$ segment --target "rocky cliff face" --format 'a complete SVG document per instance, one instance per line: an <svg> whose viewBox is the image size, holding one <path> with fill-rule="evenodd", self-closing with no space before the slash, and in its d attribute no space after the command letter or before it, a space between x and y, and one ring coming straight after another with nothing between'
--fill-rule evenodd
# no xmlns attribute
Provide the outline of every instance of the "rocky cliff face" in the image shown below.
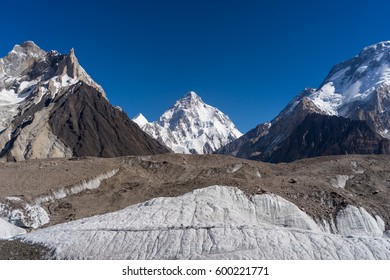
<svg viewBox="0 0 390 280"><path fill-rule="evenodd" d="M146 155L160 153L164 153L169 150L141 131L136 124L129 119L125 113L115 108L94 88L83 83L79 83L72 87L62 96L55 101L49 117L49 124L53 133L62 140L67 147L72 147L72 153L79 156L117 157L125 155Z"/></svg>
<svg viewBox="0 0 390 280"><path fill-rule="evenodd" d="M279 149L283 142L292 132L309 114L322 112L306 96L312 92L311 88L304 91L287 106L274 120L269 123L265 123L258 126L240 138L228 144L217 151L217 153L228 154L244 158L251 158L263 161L267 161L275 150Z"/></svg>
<svg viewBox="0 0 390 280"><path fill-rule="evenodd" d="M279 148L272 152L266 160L269 162L290 162L298 159L312 157L332 155L355 154L390 154L390 140L383 138L369 127L365 121L354 120L333 116L326 116L318 114L310 114L302 121L280 145ZM257 159L255 156L250 159Z"/></svg>
<svg viewBox="0 0 390 280"><path fill-rule="evenodd" d="M32 42L28 42L17 46L5 57L0 59L0 158L7 160L21 160L33 158L62 157L68 157L84 155L105 156L158 153L169 150L146 135L123 114L119 114L108 102L104 91L85 71L79 64L73 49L65 56L55 51L47 52L42 50ZM70 136L64 127L58 127L55 121L59 119L71 126L80 120L92 125L88 128L105 127L106 129L90 138L77 135L78 141L69 141ZM109 147L111 142L103 139L122 139L118 142L124 147L115 148ZM68 115L55 117L55 114L60 112L56 106L59 102L64 105L73 104L64 107L61 112ZM82 114L79 110L90 108L92 103L96 110L90 110L88 115ZM82 151L76 145L85 147ZM121 135L120 131L125 131L125 135ZM112 145L119 144L114 140ZM104 109L100 112L95 108ZM130 134L139 136L128 137ZM127 136L129 141L124 143ZM86 129L86 127L79 127L79 129ZM72 112L67 113L66 108ZM58 125L64 125L60 121ZM91 150L88 146L94 146ZM114 117L120 115L118 119ZM108 125L112 129L107 129ZM100 146L99 150L95 146Z"/></svg>

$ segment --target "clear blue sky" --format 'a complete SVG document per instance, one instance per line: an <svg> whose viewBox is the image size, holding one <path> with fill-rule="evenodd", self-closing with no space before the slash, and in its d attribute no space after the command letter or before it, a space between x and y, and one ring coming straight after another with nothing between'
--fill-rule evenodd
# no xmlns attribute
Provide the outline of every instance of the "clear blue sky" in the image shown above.
<svg viewBox="0 0 390 280"><path fill-rule="evenodd" d="M73 46L81 64L92 77L103 86L111 102L124 108L131 118L140 111L150 120L155 120L179 98L188 91L194 90L209 104L217 107L230 116L242 132L246 132L258 124L272 119L297 94L305 87L318 87L334 64L354 56L364 47L383 40L390 40L389 15L390 1L299 1L237 1L187 0L83 1L1 0L0 58L5 56L13 46L27 40L32 40L46 51L55 49L66 54Z"/></svg>

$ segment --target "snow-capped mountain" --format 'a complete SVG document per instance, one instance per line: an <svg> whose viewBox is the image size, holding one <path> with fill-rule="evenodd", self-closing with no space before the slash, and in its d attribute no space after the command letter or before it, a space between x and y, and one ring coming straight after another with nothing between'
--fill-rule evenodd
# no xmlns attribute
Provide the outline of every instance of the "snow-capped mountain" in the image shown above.
<svg viewBox="0 0 390 280"><path fill-rule="evenodd" d="M216 108L206 104L201 99L196 93L191 91L182 98L177 101L173 106L162 115L158 121L149 123L141 113L133 119L143 130L156 139L170 148L177 153L205 154L209 154L213 152L217 149L241 136L242 134L228 117Z"/></svg>
<svg viewBox="0 0 390 280"><path fill-rule="evenodd" d="M263 125L260 133L256 133L257 128L250 131L242 138L231 143L220 149L217 153L230 154L246 158L269 161L277 150L284 150L288 149L282 146L292 141L286 141L293 133L296 128L305 120L307 128L307 116L313 113L341 117L356 120L365 121L372 132L365 129L365 134L355 130L353 135L361 137L355 141L364 142L366 137L375 140L369 150L376 150L380 153L388 153L387 149L374 149L375 144L379 147L383 146L381 138L373 135L378 134L383 137L390 138L390 41L386 41L364 48L357 56L334 66L318 89L307 88L291 101L279 115L269 123ZM304 131L299 133L295 132L294 136L309 137L308 133ZM314 141L307 144L313 151L318 143ZM310 156L306 154L297 154L295 159ZM354 153L364 153L364 150L356 149ZM332 124L339 123L348 123L340 120L340 122L331 122ZM351 126L352 131L360 126ZM288 159L282 159L278 156L279 161L284 161ZM351 139L343 139L347 142L350 143ZM328 127L329 131L338 131ZM345 148L329 150L346 150ZM323 145L321 149L328 150ZM321 134L317 128L316 133ZM319 141L322 139L314 137ZM307 142L304 138L303 144ZM335 145L340 143L331 143Z"/></svg>
<svg viewBox="0 0 390 280"><path fill-rule="evenodd" d="M339 64L335 65L319 88L308 96L318 108L327 114L332 115L341 116L354 119L366 120L372 128L386 138L390 138L390 41L385 41L365 48L355 57Z"/></svg>
<svg viewBox="0 0 390 280"><path fill-rule="evenodd" d="M16 45L6 57L0 59L0 158L5 158L9 160L22 160L31 158L64 157L85 155L96 156L116 156L136 153L153 153L153 148L163 151L168 151L154 140L145 135L125 114L113 108L106 98L105 92L85 71L79 64L73 49L66 56L55 51L46 52L29 40L21 45ZM115 148L111 138L119 140ZM120 131L119 137L115 131ZM143 146L142 141L148 142Z"/></svg>
<svg viewBox="0 0 390 280"><path fill-rule="evenodd" d="M5 57L0 59L0 131L5 129L18 111L17 109L20 105L31 101L36 104L41 100L43 96L48 94L53 98L65 88L82 81L95 88L105 96L104 92L100 85L93 81L83 68L79 65L73 49L66 56L54 51L47 53L41 49L30 40L21 45L16 45L10 53Z"/></svg>

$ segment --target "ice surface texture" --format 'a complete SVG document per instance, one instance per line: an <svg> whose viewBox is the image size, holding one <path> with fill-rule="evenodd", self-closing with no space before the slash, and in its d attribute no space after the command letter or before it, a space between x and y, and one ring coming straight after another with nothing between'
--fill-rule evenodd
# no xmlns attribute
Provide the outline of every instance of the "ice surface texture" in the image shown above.
<svg viewBox="0 0 390 280"><path fill-rule="evenodd" d="M38 230L21 237L30 242L45 244L52 249L56 258L65 259L390 259L390 240L383 235L383 222L379 217L375 218L362 209L348 208L337 217L336 223L340 234L325 232L306 214L293 204L282 198L272 194L256 195L250 198L237 188L221 186L213 186L203 189L199 189L179 197L153 199L143 203L131 206L119 211ZM356 228L355 224L365 224Z"/></svg>

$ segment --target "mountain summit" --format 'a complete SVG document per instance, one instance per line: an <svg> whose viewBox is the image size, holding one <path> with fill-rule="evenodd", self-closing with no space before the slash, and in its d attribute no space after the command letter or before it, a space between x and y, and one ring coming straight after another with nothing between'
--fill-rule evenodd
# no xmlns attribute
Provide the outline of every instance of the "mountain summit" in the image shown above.
<svg viewBox="0 0 390 280"><path fill-rule="evenodd" d="M140 117L140 115L133 119L139 124L142 129L154 138L169 147L175 152L180 153L205 154L211 153L222 146L236 139L242 135L228 117L216 108L206 104L195 92L190 91L183 97L175 102L175 104L161 116L159 120L151 123L145 123L145 119Z"/></svg>
<svg viewBox="0 0 390 280"><path fill-rule="evenodd" d="M390 138L390 41L386 41L365 48L355 57L334 66L319 88L312 93L308 97L316 106L326 114L340 116L353 119L365 120L377 132L386 138Z"/></svg>
<svg viewBox="0 0 390 280"><path fill-rule="evenodd" d="M32 42L28 41L20 45L16 45L6 57L0 59L0 158L11 160L23 160L33 158L86 156L99 156L108 157L138 154L151 154L168 151L168 149L147 135L122 112L116 109L108 102L104 90L86 72L80 65L73 49L66 56L55 51L45 52Z"/></svg>
<svg viewBox="0 0 390 280"><path fill-rule="evenodd" d="M390 153L389 147L390 129L390 41L385 41L365 48L356 56L333 67L318 89L307 88L291 101L279 115L269 123L260 125L239 139L220 149L217 153L230 154L241 157L265 161L290 161L305 157L347 153ZM332 138L329 132L336 133L342 133L343 137ZM309 122L315 122L323 127L313 127ZM326 118L320 116L332 116L344 119ZM293 146L299 148L296 152L291 150ZM347 119L356 121L350 123Z"/></svg>

